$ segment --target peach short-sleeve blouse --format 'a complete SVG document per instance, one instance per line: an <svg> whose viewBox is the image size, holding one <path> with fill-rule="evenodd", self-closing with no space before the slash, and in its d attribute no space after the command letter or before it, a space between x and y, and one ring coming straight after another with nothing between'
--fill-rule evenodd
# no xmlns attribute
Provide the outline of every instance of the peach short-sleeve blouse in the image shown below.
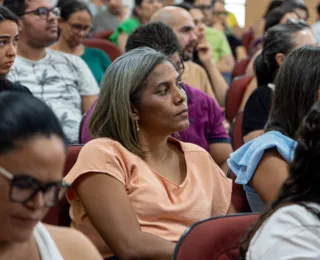
<svg viewBox="0 0 320 260"><path fill-rule="evenodd" d="M225 175L204 149L195 145L181 142L172 138L168 138L168 142L175 142L180 146L185 158L187 172L185 180L179 185L173 183L162 176L152 169L138 156L130 152L118 142L107 138L100 138L87 143L82 149L75 165L64 179L68 182L73 184L79 177L91 172L97 172L104 173L115 178L125 186L129 198L134 209L142 231L150 233L170 241L176 242L188 227L199 220L213 216L226 214L231 202L232 182ZM76 193L71 190L67 196L71 206L70 213L73 227L87 235L97 247L105 258L113 254L90 221Z"/></svg>

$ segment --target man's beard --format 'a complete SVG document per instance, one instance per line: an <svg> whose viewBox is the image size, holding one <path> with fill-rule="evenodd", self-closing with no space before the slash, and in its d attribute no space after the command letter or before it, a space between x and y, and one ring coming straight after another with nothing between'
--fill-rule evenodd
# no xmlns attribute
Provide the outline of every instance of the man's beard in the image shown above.
<svg viewBox="0 0 320 260"><path fill-rule="evenodd" d="M183 61L189 61L193 59L193 53L195 49L196 43L197 42L193 42L189 44L183 49L181 54ZM190 53L190 51L185 51L190 48L194 48L193 49Z"/></svg>

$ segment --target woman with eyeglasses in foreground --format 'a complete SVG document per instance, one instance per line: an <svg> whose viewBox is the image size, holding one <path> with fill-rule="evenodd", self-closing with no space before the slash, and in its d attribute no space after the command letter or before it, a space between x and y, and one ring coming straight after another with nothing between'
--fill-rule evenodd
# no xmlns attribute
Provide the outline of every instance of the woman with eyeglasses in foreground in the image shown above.
<svg viewBox="0 0 320 260"><path fill-rule="evenodd" d="M78 232L70 229L51 226L42 224L41 220L45 217L50 207L54 206L65 194L69 186L61 179L66 159L66 141L58 120L48 106L38 99L30 95L8 91L0 93L0 219L0 259L13 259L17 260L28 259L32 260L93 259L102 259L98 252L85 236Z"/></svg>
<svg viewBox="0 0 320 260"><path fill-rule="evenodd" d="M86 47L81 41L87 38L92 28L92 16L87 4L76 0L63 3L59 7L61 11L60 14L59 23L60 35L58 41L50 47L55 50L79 56L84 60L92 72L99 85L104 73L111 63L111 60L105 52L99 49Z"/></svg>
<svg viewBox="0 0 320 260"><path fill-rule="evenodd" d="M243 260L262 260L275 259L280 260L284 259L288 260L299 259L320 259L320 188L319 190L320 176L319 162L320 154L320 103L318 100L304 120L300 128L297 140L297 147L295 151L294 159L290 166L289 177L282 187L281 191L279 196L268 211L264 213L243 242L240 251Z"/></svg>

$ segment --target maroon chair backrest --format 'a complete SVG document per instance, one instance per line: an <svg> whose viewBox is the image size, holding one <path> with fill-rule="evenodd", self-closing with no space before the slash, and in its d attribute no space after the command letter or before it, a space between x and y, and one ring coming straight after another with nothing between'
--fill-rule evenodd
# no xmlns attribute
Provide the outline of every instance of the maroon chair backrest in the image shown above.
<svg viewBox="0 0 320 260"><path fill-rule="evenodd" d="M242 36L241 40L243 45L246 49L248 54L250 54L252 50L251 51L252 43L254 40L254 30L251 26L250 28L246 30Z"/></svg>
<svg viewBox="0 0 320 260"><path fill-rule="evenodd" d="M43 221L45 223L53 225L62 226L70 226L70 222L71 222L69 215L69 204L66 198L63 198L58 204L51 208L50 209ZM64 177L69 172L75 163L79 154L80 150L82 149L83 145L74 145L68 147L68 152L67 159L64 170Z"/></svg>
<svg viewBox="0 0 320 260"><path fill-rule="evenodd" d="M226 107L225 111L226 115L226 119L230 122L233 122L233 120L237 114L240 106L246 89L249 84L253 78L253 76L250 76L246 75L244 76L238 77L234 79L227 93L226 98Z"/></svg>
<svg viewBox="0 0 320 260"><path fill-rule="evenodd" d="M231 179L233 183L232 190L232 196L231 201L237 212L245 213L246 212L252 212L252 211L248 202L245 191L244 190L243 185L235 183L236 177L236 175L229 169L227 176Z"/></svg>
<svg viewBox="0 0 320 260"><path fill-rule="evenodd" d="M122 53L118 47L111 42L107 40L100 39L96 39L90 38L91 39L87 39L83 40L83 44L88 47L97 48L103 50L110 58L113 61L119 57Z"/></svg>
<svg viewBox="0 0 320 260"><path fill-rule="evenodd" d="M231 141L234 152L236 150L244 144L243 139L242 129L243 117L243 111L240 111L234 119L231 128Z"/></svg>
<svg viewBox="0 0 320 260"><path fill-rule="evenodd" d="M182 236L176 246L173 259L176 260L221 260L240 259L239 254L239 248L241 239L245 236L250 226L256 222L259 217L259 214L247 213L242 214L236 214L210 218L199 222L191 226Z"/></svg>
<svg viewBox="0 0 320 260"><path fill-rule="evenodd" d="M250 62L250 57L247 57L243 59L238 62L235 66L232 74L232 78L238 77L246 74L246 70L248 65Z"/></svg>
<svg viewBox="0 0 320 260"><path fill-rule="evenodd" d="M102 39L107 40L109 40L109 38L113 32L112 30L102 30L104 31L100 31L92 35L92 38Z"/></svg>

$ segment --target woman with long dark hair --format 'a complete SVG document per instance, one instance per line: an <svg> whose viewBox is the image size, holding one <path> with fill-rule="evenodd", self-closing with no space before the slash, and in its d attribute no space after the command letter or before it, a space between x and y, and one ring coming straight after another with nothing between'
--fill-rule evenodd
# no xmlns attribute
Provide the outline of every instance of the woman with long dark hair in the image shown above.
<svg viewBox="0 0 320 260"><path fill-rule="evenodd" d="M248 200L253 211L264 211L265 205L269 205L277 198L281 186L288 177L288 165L292 160L293 151L296 143L295 139L297 131L304 117L309 111L314 103L319 99L320 77L320 46L306 46L296 49L287 56L278 73L275 83L276 86L274 91L272 104L267 124L265 128L265 133L242 146L235 152L231 154L228 164L237 177L236 183L243 184Z"/></svg>
<svg viewBox="0 0 320 260"><path fill-rule="evenodd" d="M253 260L257 259L261 260L272 259L320 259L320 191L319 187L320 179L319 163L320 149L320 102L318 101L313 107L301 126L298 136L294 159L290 166L290 173L289 177L284 184L281 190L280 195L267 212L264 213L243 242L240 251L242 259Z"/></svg>
<svg viewBox="0 0 320 260"><path fill-rule="evenodd" d="M302 21L290 20L287 24L277 25L268 30L264 39L263 49L261 54L255 59L255 72L258 84L258 88L254 90L248 100L244 109L243 130L244 141L247 142L258 136L264 132L264 128L267 121L270 109L273 92L275 86L274 82L279 69L288 54L295 49L306 45L315 44L316 41L309 25Z"/></svg>

